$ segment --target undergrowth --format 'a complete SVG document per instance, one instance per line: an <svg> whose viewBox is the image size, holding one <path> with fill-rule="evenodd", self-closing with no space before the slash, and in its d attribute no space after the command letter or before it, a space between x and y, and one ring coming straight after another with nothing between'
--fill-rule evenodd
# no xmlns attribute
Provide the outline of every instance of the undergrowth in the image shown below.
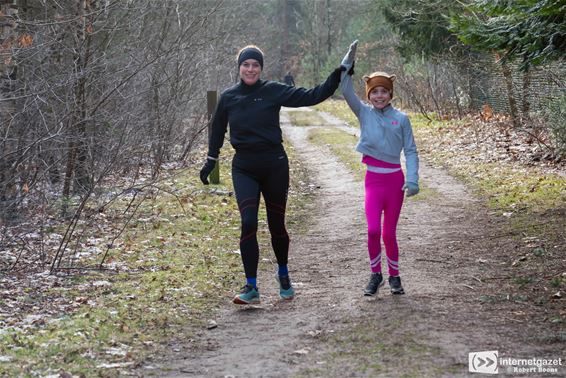
<svg viewBox="0 0 566 378"><path fill-rule="evenodd" d="M149 195L142 201L135 216L105 260L104 266L117 269L93 270L54 277L46 277L46 289L34 294L34 288L24 288L21 300L30 304L18 319L0 319L5 326L0 332L0 376L12 377L59 376L109 377L122 375L146 362L151 356L164 355L171 342L191 343L198 347L197 331L204 329L222 303L229 300L244 279L239 252L240 220L231 180L230 163L233 151L226 147L221 154L220 185L203 186L198 179L198 166L193 166L161 184L167 189ZM294 148L286 146L290 159L291 179L288 210L288 222L291 232L301 232L309 225L306 219L311 210L313 189L308 184L307 171L293 159ZM270 243L264 206L260 206L258 240L263 257L259 269L272 269L274 259ZM94 255L80 261L83 266L97 265L101 256ZM124 213L116 202L117 209L105 208L105 216ZM56 315L43 310L49 305L56 307L60 305Z"/></svg>

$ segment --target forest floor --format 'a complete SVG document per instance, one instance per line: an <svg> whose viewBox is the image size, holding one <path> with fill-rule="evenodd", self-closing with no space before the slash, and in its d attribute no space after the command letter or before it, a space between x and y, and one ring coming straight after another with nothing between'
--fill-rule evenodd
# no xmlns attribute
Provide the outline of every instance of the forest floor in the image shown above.
<svg viewBox="0 0 566 378"><path fill-rule="evenodd" d="M565 311L561 292L545 285L527 285L529 292L524 292L517 269L537 257L531 254L533 246L525 242L526 235L511 235L507 229L508 218L492 211L465 186L442 170L433 168L422 158L420 173L423 192L405 201L398 229L400 249L400 270L406 295L392 296L386 283L377 297L369 298L361 295L369 277L367 257L363 183L326 145L312 142L309 132L322 126L295 127L291 125L288 110L281 113L285 137L293 147L293 157L309 170L309 183L316 193L301 222L301 231L291 229L290 272L297 294L293 301L282 301L279 297L273 269L260 269L258 280L262 301L260 305L239 307L231 304L232 293L224 293L225 303L214 318L213 326L200 331L197 342L173 342L170 346L171 353L149 359L135 371L134 375L168 377L455 377L477 375L469 371L469 353L496 350L499 358L561 361L559 366L522 366L526 371L499 364L499 374L503 376L566 376L566 335L562 321ZM330 123L324 127L335 127L355 134L357 130L327 116ZM563 251L553 251L559 255L560 269L565 269ZM481 362L475 355L474 366L488 369ZM544 276L548 272L540 271L534 275Z"/></svg>

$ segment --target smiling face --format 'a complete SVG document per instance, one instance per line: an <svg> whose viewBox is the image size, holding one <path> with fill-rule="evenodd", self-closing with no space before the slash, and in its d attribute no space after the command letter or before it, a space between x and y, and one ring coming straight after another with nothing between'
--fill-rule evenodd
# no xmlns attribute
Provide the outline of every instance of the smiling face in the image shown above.
<svg viewBox="0 0 566 378"><path fill-rule="evenodd" d="M258 60L252 59L248 59L243 61L239 67L239 74L241 79L245 84L250 86L255 84L259 80L261 72L261 66Z"/></svg>
<svg viewBox="0 0 566 378"><path fill-rule="evenodd" d="M391 92L386 88L381 86L377 86L370 91L369 96L369 100L374 107L380 110L384 109L391 101L392 97L391 96Z"/></svg>

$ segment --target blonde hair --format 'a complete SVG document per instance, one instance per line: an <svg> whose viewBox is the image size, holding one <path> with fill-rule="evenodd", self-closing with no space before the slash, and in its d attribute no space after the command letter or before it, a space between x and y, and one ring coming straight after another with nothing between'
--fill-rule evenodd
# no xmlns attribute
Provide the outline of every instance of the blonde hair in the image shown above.
<svg viewBox="0 0 566 378"><path fill-rule="evenodd" d="M240 66L245 60L250 59L254 59L258 61L263 71L263 57L264 55L262 50L258 47L254 45L248 45L241 49L238 54L237 59L238 66Z"/></svg>
<svg viewBox="0 0 566 378"><path fill-rule="evenodd" d="M244 47L239 50L236 57L236 60L238 60L242 52L247 49L253 49L258 50L263 56L264 54L264 52L257 46L252 44Z"/></svg>

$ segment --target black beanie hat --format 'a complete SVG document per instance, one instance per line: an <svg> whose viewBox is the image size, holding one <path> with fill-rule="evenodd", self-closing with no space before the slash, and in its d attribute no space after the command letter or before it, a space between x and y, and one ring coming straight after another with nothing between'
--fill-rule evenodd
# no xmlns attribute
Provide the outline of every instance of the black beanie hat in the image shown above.
<svg viewBox="0 0 566 378"><path fill-rule="evenodd" d="M258 61L260 65L262 70L263 70L263 53L258 48L249 46L244 48L240 51L240 52L238 56L238 66L240 66L245 60L250 59L254 59Z"/></svg>

